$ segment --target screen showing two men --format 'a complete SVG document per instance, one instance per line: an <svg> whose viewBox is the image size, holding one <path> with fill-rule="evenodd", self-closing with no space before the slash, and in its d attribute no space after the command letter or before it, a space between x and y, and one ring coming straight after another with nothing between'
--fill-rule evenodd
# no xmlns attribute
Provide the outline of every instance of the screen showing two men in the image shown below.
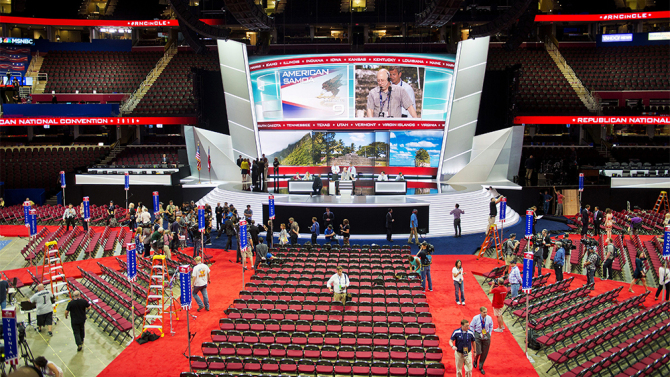
<svg viewBox="0 0 670 377"><path fill-rule="evenodd" d="M364 118L403 119L442 121L446 119L448 102L453 72L453 56L405 55L395 57L371 55L353 57L330 55L326 56L301 56L294 59L283 57L274 61L264 61L260 64L250 63L252 86L257 122L269 122L303 120L352 120ZM325 62L330 64L315 64L311 62ZM407 64L414 61L418 64ZM331 64L339 61L344 63Z"/></svg>

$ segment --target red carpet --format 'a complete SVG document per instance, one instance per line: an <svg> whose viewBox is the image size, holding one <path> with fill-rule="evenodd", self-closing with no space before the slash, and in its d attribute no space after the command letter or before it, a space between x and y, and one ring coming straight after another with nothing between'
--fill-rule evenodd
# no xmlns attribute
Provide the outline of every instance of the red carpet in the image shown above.
<svg viewBox="0 0 670 377"><path fill-rule="evenodd" d="M466 274L465 284L466 306L456 306L454 297L453 285L450 273L455 261L459 259L463 260L466 271L476 262L474 256L434 256L432 270L434 292L427 292L428 300L445 355L443 359L446 369L446 375L453 375L455 371L453 355L448 346L448 340L452 333L460 324L460 320L464 318L470 320L479 313L479 306L490 306L490 301L484 293L472 274ZM133 375L140 364L143 368L145 377L175 375L182 371L188 371L188 361L182 354L187 348L186 324L185 317L181 315L180 320L175 322L175 337L166 334L164 338L141 346L135 342L123 351L99 376L112 377L123 375ZM210 331L218 328L218 319L226 316L222 313L239 295L239 291L242 287L241 265L229 263L224 257L221 261L212 267L212 283L208 290L211 306L211 312L194 313L199 317L190 323L192 333L196 333L192 346L192 354L201 355L200 346L202 342L210 340ZM532 376L537 374L511 334L507 333L495 334L486 367L487 374L502 377ZM246 281L250 281L250 275L246 275ZM229 254L234 257L232 250Z"/></svg>

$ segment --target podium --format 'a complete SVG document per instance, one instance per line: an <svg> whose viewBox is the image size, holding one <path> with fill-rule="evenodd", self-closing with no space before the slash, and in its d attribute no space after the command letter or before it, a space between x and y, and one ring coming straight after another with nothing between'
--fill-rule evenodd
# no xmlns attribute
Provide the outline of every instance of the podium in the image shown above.
<svg viewBox="0 0 670 377"><path fill-rule="evenodd" d="M350 180L342 181L342 180L337 182L339 191L342 196L346 195L350 196L353 191L354 187L354 181Z"/></svg>

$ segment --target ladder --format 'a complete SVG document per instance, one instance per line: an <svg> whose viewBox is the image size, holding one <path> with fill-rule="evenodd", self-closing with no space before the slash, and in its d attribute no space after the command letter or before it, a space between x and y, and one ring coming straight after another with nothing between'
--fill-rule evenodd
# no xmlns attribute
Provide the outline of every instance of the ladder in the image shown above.
<svg viewBox="0 0 670 377"><path fill-rule="evenodd" d="M161 337L164 337L165 288L169 280L166 262L165 255L154 255L152 258L152 264L150 274L150 282L147 293L146 312L143 321L142 333L149 329L159 329Z"/></svg>
<svg viewBox="0 0 670 377"><path fill-rule="evenodd" d="M481 246L480 250L476 259L479 260L484 254L488 249L490 244L493 243L495 247L496 259L500 264L500 256L501 252L502 242L500 235L497 231L497 225L493 223L490 227L485 239Z"/></svg>
<svg viewBox="0 0 670 377"><path fill-rule="evenodd" d="M661 191L653 209L654 212L659 213L662 211L667 212L670 208L667 192L665 191Z"/></svg>
<svg viewBox="0 0 670 377"><path fill-rule="evenodd" d="M58 248L57 241L50 241L45 244L45 248L42 269L42 283L49 286L50 292L55 299L54 306L55 304L54 311L56 309L58 304L71 301L71 293L68 287L65 273Z"/></svg>

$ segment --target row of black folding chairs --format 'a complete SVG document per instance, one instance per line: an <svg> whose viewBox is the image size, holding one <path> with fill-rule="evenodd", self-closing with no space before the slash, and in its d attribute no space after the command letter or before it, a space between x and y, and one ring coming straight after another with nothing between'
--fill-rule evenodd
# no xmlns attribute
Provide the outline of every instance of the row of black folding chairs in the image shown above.
<svg viewBox="0 0 670 377"><path fill-rule="evenodd" d="M252 299L257 300L270 300L274 301L279 300L289 301L294 300L300 301L324 299L328 299L332 298L332 294L322 285L315 285L287 286L273 285L269 286L265 285L260 287L256 284L256 290L252 291L246 290L240 291L240 299L248 300ZM413 287L395 287L360 285L362 286L352 285L347 288L347 292L362 298L371 298L370 302L375 298L398 298L395 300L387 300L392 301L414 302L414 298L425 298L425 292Z"/></svg>
<svg viewBox="0 0 670 377"><path fill-rule="evenodd" d="M225 312L229 318L236 320L238 319L285 320L341 320L346 314L353 313L357 313L358 321L367 321L363 318L371 318L377 315L385 314L386 317L393 317L397 316L403 323L425 322L432 317L429 312L416 312L409 309L416 309L417 307L410 304L399 306L395 305L379 306L375 307L366 304L358 305L355 303L348 303L344 307L339 303L333 303L329 310L318 309L314 310L309 309L295 310L290 309L286 310L274 309L270 310L264 309L244 309L228 308ZM423 305L420 309L426 309ZM342 307L342 311L337 309Z"/></svg>
<svg viewBox="0 0 670 377"><path fill-rule="evenodd" d="M554 326L561 325L564 321L574 319L584 314L594 310L598 310L610 304L615 303L623 287L621 286L612 290L591 298L589 298L577 304L573 304L561 310L539 317L535 317L530 320L529 326L538 332L550 331Z"/></svg>
<svg viewBox="0 0 670 377"><path fill-rule="evenodd" d="M564 343L585 332L595 331L598 327L603 325L608 326L620 320L622 316L628 316L631 310L637 308L643 303L650 292L648 291L643 294L632 297L614 306L604 308L594 314L565 326L560 327L556 330L536 338L536 341L545 347L551 347L555 351L556 347Z"/></svg>
<svg viewBox="0 0 670 377"><path fill-rule="evenodd" d="M514 298L505 299L504 303L506 307L505 312L509 310L514 310L518 307L525 305L528 298L530 304L534 301L547 299L551 295L568 290L575 277L570 277L568 278L549 285L533 288L529 294L523 293Z"/></svg>
<svg viewBox="0 0 670 377"><path fill-rule="evenodd" d="M224 372L215 376L250 376L265 377L264 372L273 375L292 374L307 374L323 376L375 375L390 376L443 376L445 372L444 364L439 363L418 363L392 362L348 361L342 360L334 362L327 360L316 361L304 359L299 360L289 359L282 359L278 361L274 359L264 359L250 358L242 359L237 357L225 359L215 356L207 358L199 356L191 356L189 360L191 369L201 373L181 372L180 377L215 377L212 373ZM207 370L210 373L202 373Z"/></svg>
<svg viewBox="0 0 670 377"><path fill-rule="evenodd" d="M354 359L363 360L375 359L380 360L412 361L439 362L443 356L442 350L438 347L409 347L404 345L388 346L371 346L365 345L344 346L305 344L291 344L287 345L277 344L270 345L261 343L251 344L247 343L213 342L202 342L201 350L204 356L243 357L254 357L258 358L267 357L278 359L287 357L292 358L328 359L333 360L343 359L348 360Z"/></svg>
<svg viewBox="0 0 670 377"><path fill-rule="evenodd" d="M668 346L667 336L670 331L670 323L662 326L626 340L598 355L578 365L560 376L581 377L607 375L619 377L640 376L667 376L670 370L667 365L670 360L670 352L665 348L658 348L662 345ZM649 352L650 348L658 351Z"/></svg>
<svg viewBox="0 0 670 377"><path fill-rule="evenodd" d="M78 266L78 268L82 274L81 284L99 296L103 295L110 300L106 300L106 302L110 307L123 316L128 321L132 320L131 309L134 309L135 313L135 320L140 325L146 310L143 304L138 302L131 303L130 296L115 288L100 277L93 273L84 270Z"/></svg>
<svg viewBox="0 0 670 377"><path fill-rule="evenodd" d="M592 351L594 353L594 357L619 343L619 337L626 337L628 332L633 332L639 334L649 331L650 323L657 323L660 318L664 324L668 322L667 303L662 305L658 305L646 311L632 315L618 322L591 335L548 355L548 359L553 363L550 369L555 368L557 372L560 372L559 368L565 366L570 370L570 362L574 360L576 365L582 364L580 360L584 358L590 359L587 354Z"/></svg>
<svg viewBox="0 0 670 377"><path fill-rule="evenodd" d="M325 244L321 245L307 244L302 245L296 244L294 245L289 245L279 246L271 248L277 250L286 250L289 252L319 251L326 252L350 252L353 250L368 250L375 251L394 252L398 250L411 250L411 245L393 245L389 246L385 245L368 245L352 244L348 246L341 245Z"/></svg>
<svg viewBox="0 0 670 377"><path fill-rule="evenodd" d="M219 323L219 329L229 331L233 330L258 332L267 331L276 332L280 331L293 332L315 332L319 333L330 332L349 332L353 333L364 332L370 333L374 332L383 333L388 333L390 327L399 327L414 328L421 327L421 334L434 333L434 325L431 321L431 313L422 313L418 315L414 313L404 313L396 312L390 313L376 312L372 314L368 313L364 316L346 315L342 319L312 320L303 319L299 320L249 319L240 319L220 318Z"/></svg>
<svg viewBox="0 0 670 377"><path fill-rule="evenodd" d="M293 289L300 288L304 289L309 286L324 287L330 276L317 276L311 275L302 275L299 279L297 276L287 277L282 276L273 278L266 277L253 279L245 285L247 290L256 290L267 291L275 289ZM420 276L413 274L397 275L393 277L383 277L377 278L370 277L354 278L350 278L350 289L356 289L358 286L363 287L371 287L378 286L383 289L402 288L406 289L410 288L415 291L419 291L421 281Z"/></svg>
<svg viewBox="0 0 670 377"><path fill-rule="evenodd" d="M515 323L525 321L526 315L526 311L528 311L530 317L536 317L550 310L557 309L565 305L572 305L575 301L588 295L591 291L590 286L584 286L570 291L564 292L554 297L548 298L527 307L523 307L520 309L513 311L512 314L517 317Z"/></svg>

